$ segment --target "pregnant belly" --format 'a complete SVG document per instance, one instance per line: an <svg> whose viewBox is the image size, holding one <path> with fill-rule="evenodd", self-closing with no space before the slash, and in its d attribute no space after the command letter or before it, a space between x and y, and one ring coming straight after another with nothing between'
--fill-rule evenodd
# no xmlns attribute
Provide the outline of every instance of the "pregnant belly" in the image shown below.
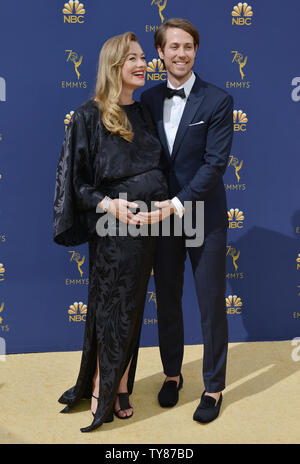
<svg viewBox="0 0 300 464"><path fill-rule="evenodd" d="M112 198L116 198L123 194L127 194L127 200L130 201L141 200L148 203L152 201L164 200L168 198L168 190L166 180L161 170L159 169L155 169L126 178L104 183L99 189L108 196Z"/></svg>

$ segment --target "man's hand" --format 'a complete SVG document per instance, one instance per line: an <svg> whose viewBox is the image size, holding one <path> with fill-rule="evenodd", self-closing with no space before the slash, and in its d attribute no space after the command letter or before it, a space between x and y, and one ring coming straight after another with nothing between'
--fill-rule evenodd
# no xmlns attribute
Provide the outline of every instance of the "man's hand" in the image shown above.
<svg viewBox="0 0 300 464"><path fill-rule="evenodd" d="M174 213L175 210L171 200L166 200L161 202L156 202L155 205L158 209L149 213L144 212L140 212L136 214L130 219L129 223L137 225L152 224L156 223L164 219Z"/></svg>
<svg viewBox="0 0 300 464"><path fill-rule="evenodd" d="M109 203L107 211L111 214L115 216L120 221L124 223L130 223L130 221L134 216L134 214L128 209L131 208L137 208L139 204L132 202L130 202L124 199L112 199Z"/></svg>

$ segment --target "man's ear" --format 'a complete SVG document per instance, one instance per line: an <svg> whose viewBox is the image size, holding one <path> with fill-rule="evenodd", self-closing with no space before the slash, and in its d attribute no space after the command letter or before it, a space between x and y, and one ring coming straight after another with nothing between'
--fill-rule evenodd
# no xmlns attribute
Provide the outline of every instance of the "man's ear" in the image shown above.
<svg viewBox="0 0 300 464"><path fill-rule="evenodd" d="M162 47L157 47L157 51L159 56L159 58L163 60L164 58L164 54L161 48Z"/></svg>

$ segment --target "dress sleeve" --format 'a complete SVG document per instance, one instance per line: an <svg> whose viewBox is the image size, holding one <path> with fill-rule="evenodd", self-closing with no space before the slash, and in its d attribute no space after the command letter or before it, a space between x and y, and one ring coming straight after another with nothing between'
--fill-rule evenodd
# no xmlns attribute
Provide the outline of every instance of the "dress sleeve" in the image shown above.
<svg viewBox="0 0 300 464"><path fill-rule="evenodd" d="M97 205L105 196L93 186L93 169L91 161L90 142L90 138L87 131L83 114L76 111L73 115L65 135L57 168L56 175L54 202L54 241L58 244L69 246L79 245L88 241L88 226L87 215L88 211L95 210Z"/></svg>

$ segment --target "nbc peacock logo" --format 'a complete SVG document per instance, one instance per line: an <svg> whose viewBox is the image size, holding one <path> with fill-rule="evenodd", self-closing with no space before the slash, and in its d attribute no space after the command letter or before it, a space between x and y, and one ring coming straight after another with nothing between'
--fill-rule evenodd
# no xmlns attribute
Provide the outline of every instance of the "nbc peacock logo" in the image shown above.
<svg viewBox="0 0 300 464"><path fill-rule="evenodd" d="M297 266L297 270L299 270L300 268L300 253L298 253L298 257L296 259Z"/></svg>
<svg viewBox="0 0 300 464"><path fill-rule="evenodd" d="M162 80L160 81L164 81L167 79L167 75L163 62L159 59L154 58L152 61L148 62L147 71L147 80L157 81Z"/></svg>
<svg viewBox="0 0 300 464"><path fill-rule="evenodd" d="M3 264L1 262L0 264L0 282L4 280L5 269Z"/></svg>
<svg viewBox="0 0 300 464"><path fill-rule="evenodd" d="M234 110L233 113L233 118L234 130L235 132L239 132L240 131L245 132L247 128L248 118L247 119L247 114L240 109L241 110Z"/></svg>
<svg viewBox="0 0 300 464"><path fill-rule="evenodd" d="M237 208L233 209L232 207L228 212L228 216L229 226L230 229L239 229L243 228L243 222L245 218L244 215L243 211L241 211Z"/></svg>
<svg viewBox="0 0 300 464"><path fill-rule="evenodd" d="M85 321L86 319L87 309L87 305L86 305L82 302L74 302L73 304L69 306L68 314L69 316L69 322L78 322Z"/></svg>
<svg viewBox="0 0 300 464"><path fill-rule="evenodd" d="M236 314L242 314L242 308L243 304L241 298L236 295L230 295L226 298L226 302L227 314L233 315Z"/></svg>
<svg viewBox="0 0 300 464"><path fill-rule="evenodd" d="M252 7L246 3L243 3L239 2L238 5L234 6L232 12L231 11L232 19L232 25L245 26L251 26L253 14Z"/></svg>
<svg viewBox="0 0 300 464"><path fill-rule="evenodd" d="M67 131L67 129L70 123L72 116L74 113L74 111L70 111L70 113L67 113L65 116L64 121L65 127L65 131Z"/></svg>
<svg viewBox="0 0 300 464"><path fill-rule="evenodd" d="M84 9L84 5L77 0L73 1L74 0L69 0L69 2L64 4L64 8L63 8L62 12L64 16L64 23L84 23L84 17L86 10Z"/></svg>

